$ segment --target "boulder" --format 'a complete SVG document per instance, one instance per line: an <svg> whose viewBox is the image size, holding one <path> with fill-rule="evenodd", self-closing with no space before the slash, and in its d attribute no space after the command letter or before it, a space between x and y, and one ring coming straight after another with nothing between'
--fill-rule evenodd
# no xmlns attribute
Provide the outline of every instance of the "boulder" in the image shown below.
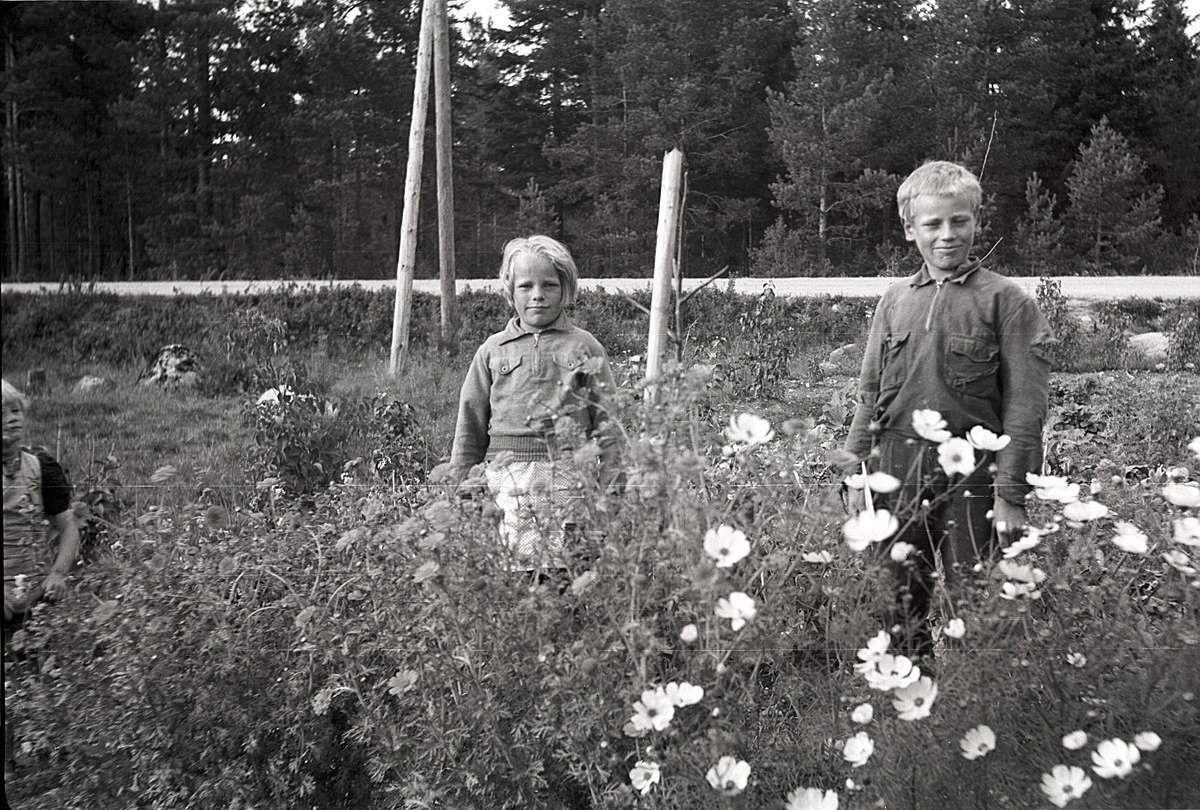
<svg viewBox="0 0 1200 810"><path fill-rule="evenodd" d="M84 375L72 386L72 393L78 394L115 388L115 384L110 380L103 377L92 375Z"/></svg>
<svg viewBox="0 0 1200 810"><path fill-rule="evenodd" d="M1168 336L1161 332L1148 332L1131 336L1128 338L1130 348L1145 356L1147 360L1153 363L1164 363L1167 359L1169 340Z"/></svg>
<svg viewBox="0 0 1200 810"><path fill-rule="evenodd" d="M153 363L138 378L138 386L158 386L164 388L194 388L199 385L202 372L202 358L198 353L181 344L171 344L162 348Z"/></svg>

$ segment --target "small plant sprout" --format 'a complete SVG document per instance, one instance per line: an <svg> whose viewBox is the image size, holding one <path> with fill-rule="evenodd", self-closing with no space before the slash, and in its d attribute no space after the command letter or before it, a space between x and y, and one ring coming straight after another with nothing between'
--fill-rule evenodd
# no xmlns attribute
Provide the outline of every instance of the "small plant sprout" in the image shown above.
<svg viewBox="0 0 1200 810"><path fill-rule="evenodd" d="M1118 738L1101 741L1092 755L1093 766L1092 770L1099 776L1106 779L1127 777L1131 772L1133 768L1140 760L1140 752L1137 747Z"/></svg>
<svg viewBox="0 0 1200 810"><path fill-rule="evenodd" d="M997 452L1008 446L1011 440L1009 435L998 435L981 425L977 425L968 431L966 438L973 448L988 452Z"/></svg>
<svg viewBox="0 0 1200 810"><path fill-rule="evenodd" d="M898 688L893 692L893 706L896 710L900 719L907 721L913 721L925 718L930 715L932 706L939 692L936 683L927 676L921 676L918 680L906 686Z"/></svg>
<svg viewBox="0 0 1200 810"><path fill-rule="evenodd" d="M1060 808L1064 808L1069 802L1082 796L1093 784L1082 768L1075 766L1059 765L1053 766L1050 773L1043 774L1041 785L1041 789L1051 803Z"/></svg>
<svg viewBox="0 0 1200 810"><path fill-rule="evenodd" d="M785 810L837 810L839 805L838 793L833 790L822 790L818 788L796 788L788 793L786 799Z"/></svg>
<svg viewBox="0 0 1200 810"><path fill-rule="evenodd" d="M709 529L706 533L704 539L704 549L706 554L713 559L718 568L726 568L731 567L746 557L750 551L750 545L744 532L723 524L713 529Z"/></svg>
<svg viewBox="0 0 1200 810"><path fill-rule="evenodd" d="M1079 750L1087 744L1088 736L1083 730L1076 730L1063 736L1062 741L1062 746L1068 750Z"/></svg>
<svg viewBox="0 0 1200 810"><path fill-rule="evenodd" d="M1149 549L1149 542L1147 537L1138 527L1131 523L1118 520L1115 524L1116 533L1111 539L1116 546L1126 552L1136 554L1146 554Z"/></svg>
<svg viewBox="0 0 1200 810"><path fill-rule="evenodd" d="M726 618L730 620L732 630L737 631L744 627L748 621L753 620L757 614L755 602L752 598L743 592L731 592L728 597L720 598L715 609L715 614L720 618Z"/></svg>
<svg viewBox="0 0 1200 810"><path fill-rule="evenodd" d="M648 794L655 784L661 782L661 773L659 763L639 759L629 773L631 785L642 795Z"/></svg>
<svg viewBox="0 0 1200 810"><path fill-rule="evenodd" d="M874 752L874 743L865 731L861 731L848 738L842 748L843 758L855 768L864 766Z"/></svg>
<svg viewBox="0 0 1200 810"><path fill-rule="evenodd" d="M958 438L951 438L939 444L938 449L938 462L947 475L952 476L956 475L967 476L973 472L976 464L975 451L971 444L964 439Z"/></svg>
<svg viewBox="0 0 1200 810"><path fill-rule="evenodd" d="M916 409L912 415L912 426L918 436L934 444L939 444L950 439L952 435L947 428L947 422L938 411L930 409Z"/></svg>
<svg viewBox="0 0 1200 810"><path fill-rule="evenodd" d="M974 760L985 756L996 748L996 737L994 732L989 726L981 724L968 730L960 740L959 744L964 758L968 760Z"/></svg>
<svg viewBox="0 0 1200 810"><path fill-rule="evenodd" d="M715 766L710 768L706 774L706 779L712 787L727 796L737 795L745 789L751 772L751 766L746 762L735 757L726 755L721 757Z"/></svg>

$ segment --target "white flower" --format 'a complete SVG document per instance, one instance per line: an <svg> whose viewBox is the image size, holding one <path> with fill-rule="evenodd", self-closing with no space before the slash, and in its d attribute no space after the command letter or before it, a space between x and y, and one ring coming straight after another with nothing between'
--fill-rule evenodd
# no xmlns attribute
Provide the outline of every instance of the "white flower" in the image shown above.
<svg viewBox="0 0 1200 810"><path fill-rule="evenodd" d="M750 551L750 545L745 534L741 531L723 524L707 531L704 538L704 551L715 560L717 568L729 568L747 556Z"/></svg>
<svg viewBox="0 0 1200 810"><path fill-rule="evenodd" d="M891 643L890 635L885 631L881 630L867 642L866 646L857 651L857 656L861 662L855 665L855 670L861 673L868 669L873 668L875 662L885 655Z"/></svg>
<svg viewBox="0 0 1200 810"><path fill-rule="evenodd" d="M1176 549L1165 552L1160 556L1172 567L1186 576L1195 575L1197 571L1188 555L1180 550Z"/></svg>
<svg viewBox="0 0 1200 810"><path fill-rule="evenodd" d="M886 510L862 511L847 520L843 527L843 535L850 548L855 551L864 551L870 544L880 542L894 534L899 528L899 520Z"/></svg>
<svg viewBox="0 0 1200 810"><path fill-rule="evenodd" d="M930 716L931 708L938 694L938 687L929 676L921 676L917 681L906 686L896 689L893 695L893 706L897 711L900 719L908 721L914 721Z"/></svg>
<svg viewBox="0 0 1200 810"><path fill-rule="evenodd" d="M1190 476L1190 470L1185 466L1176 466L1168 468L1164 471L1165 476L1173 480L1182 481L1186 481Z"/></svg>
<svg viewBox="0 0 1200 810"><path fill-rule="evenodd" d="M742 444L751 447L769 442L774 436L774 432L768 421L752 414L744 413L731 417L729 427L724 430L725 437L731 444Z"/></svg>
<svg viewBox="0 0 1200 810"><path fill-rule="evenodd" d="M722 756L716 765L708 770L706 777L712 787L726 795L736 795L745 789L751 769L749 764L732 756Z"/></svg>
<svg viewBox="0 0 1200 810"><path fill-rule="evenodd" d="M1200 459L1200 435L1192 440L1188 445L1188 448L1196 458Z"/></svg>
<svg viewBox="0 0 1200 810"><path fill-rule="evenodd" d="M816 564L827 564L831 562L833 558L832 554L827 551L822 551L818 552L804 552L801 557L803 562Z"/></svg>
<svg viewBox="0 0 1200 810"><path fill-rule="evenodd" d="M1174 537L1174 541L1181 544L1194 547L1200 547L1200 518L1191 516L1176 519L1173 523Z"/></svg>
<svg viewBox="0 0 1200 810"><path fill-rule="evenodd" d="M732 592L728 598L723 597L719 599L714 613L721 618L727 618L731 620L731 628L735 631L740 630L749 621L756 617L756 608L755 601L743 592Z"/></svg>
<svg viewBox="0 0 1200 810"><path fill-rule="evenodd" d="M979 725L967 731L959 742L963 757L969 760L973 760L984 756L996 748L996 739L994 731L988 725Z"/></svg>
<svg viewBox="0 0 1200 810"><path fill-rule="evenodd" d="M949 620L943 629L944 634L950 638L959 639L964 637L966 631L964 619L960 618L954 618Z"/></svg>
<svg viewBox="0 0 1200 810"><path fill-rule="evenodd" d="M976 463L975 451L971 444L964 439L958 438L950 438L940 444L938 448L938 461L946 474L952 476L956 474L964 476L970 475L974 471Z"/></svg>
<svg viewBox="0 0 1200 810"><path fill-rule="evenodd" d="M1110 512L1105 505L1093 500L1088 501L1076 501L1066 504L1062 510L1062 516L1068 520L1078 522L1087 522L1106 517Z"/></svg>
<svg viewBox="0 0 1200 810"><path fill-rule="evenodd" d="M1026 533L1019 539L1004 548L1002 554L1005 559L1013 559L1026 551L1031 549L1039 545L1041 541L1041 533L1037 530L1030 527L1025 528Z"/></svg>
<svg viewBox="0 0 1200 810"><path fill-rule="evenodd" d="M1060 765L1053 766L1050 773L1044 774L1042 778L1041 790L1056 807L1063 808L1073 799L1081 797L1092 785L1091 780L1082 769L1076 766Z"/></svg>
<svg viewBox="0 0 1200 810"><path fill-rule="evenodd" d="M675 707L666 694L665 689L659 688L643 691L640 700L633 705L634 714L629 722L635 728L641 731L647 731L651 730L662 731L668 727L674 716Z"/></svg>
<svg viewBox="0 0 1200 810"><path fill-rule="evenodd" d="M698 630L695 624L689 623L682 628L678 637L685 643L691 643L696 641L698 637Z"/></svg>
<svg viewBox="0 0 1200 810"><path fill-rule="evenodd" d="M889 553L891 560L898 563L902 562L917 550L915 546L906 542L900 541L893 544Z"/></svg>
<svg viewBox="0 0 1200 810"><path fill-rule="evenodd" d="M873 706L869 703L862 703L855 708L851 714L851 718L853 722L860 725L864 725L868 724L872 721L874 713Z"/></svg>
<svg viewBox="0 0 1200 810"><path fill-rule="evenodd" d="M867 475L865 481L866 485L873 491L879 493L886 494L894 492L900 487L901 483L899 479L888 473L880 471L876 471Z"/></svg>
<svg viewBox="0 0 1200 810"><path fill-rule="evenodd" d="M1173 505L1183 508L1200 508L1200 484L1188 482L1190 483L1171 483L1163 487L1162 492L1164 498Z"/></svg>
<svg viewBox="0 0 1200 810"><path fill-rule="evenodd" d="M1117 738L1102 741L1092 753L1093 771L1103 778L1123 778L1131 773L1134 765L1140 761L1140 753L1137 747Z"/></svg>
<svg viewBox="0 0 1200 810"><path fill-rule="evenodd" d="M678 683L672 682L667 684L664 690L666 697L675 708L696 704L702 700L704 695L704 689L700 686L686 682Z"/></svg>
<svg viewBox="0 0 1200 810"><path fill-rule="evenodd" d="M1149 548L1147 536L1133 524L1118 520L1115 524L1118 533L1111 539L1113 543L1126 552L1137 554L1146 554Z"/></svg>
<svg viewBox="0 0 1200 810"><path fill-rule="evenodd" d="M1079 484L1069 483L1066 478L1058 476L1045 476L1032 473L1026 473L1026 481L1035 487L1035 496L1042 500L1052 500L1066 504L1078 500L1080 492Z"/></svg>
<svg viewBox="0 0 1200 810"><path fill-rule="evenodd" d="M883 654L860 671L870 688L880 691L889 691L895 689L901 689L914 683L921 677L919 667L915 666L910 659L902 655Z"/></svg>
<svg viewBox="0 0 1200 810"><path fill-rule="evenodd" d="M1155 751L1160 747L1162 741L1159 735L1152 731L1145 731L1137 734L1134 739L1134 745L1142 751L1147 753Z"/></svg>
<svg viewBox="0 0 1200 810"><path fill-rule="evenodd" d="M996 568L1008 579L1036 585L1044 582L1048 575L1040 569L1032 566L1023 565L1006 560L1001 560Z"/></svg>
<svg viewBox="0 0 1200 810"><path fill-rule="evenodd" d="M1077 730L1063 736L1062 743L1063 747L1069 750L1078 750L1087 744L1087 733L1081 730Z"/></svg>
<svg viewBox="0 0 1200 810"><path fill-rule="evenodd" d="M842 750L843 759L851 763L851 767L860 767L866 764L874 750L874 744L866 732L860 731L846 740Z"/></svg>
<svg viewBox="0 0 1200 810"><path fill-rule="evenodd" d="M629 775L632 786L643 795L647 794L655 784L661 781L660 765L652 761L638 760Z"/></svg>
<svg viewBox="0 0 1200 810"><path fill-rule="evenodd" d="M838 810L838 795L836 791L832 790L823 791L818 788L797 788L787 794L785 810Z"/></svg>
<svg viewBox="0 0 1200 810"><path fill-rule="evenodd" d="M916 409L912 415L912 423L914 431L922 438L933 443L939 444L949 439L952 435L947 429L947 424L938 411L930 409Z"/></svg>
<svg viewBox="0 0 1200 810"><path fill-rule="evenodd" d="M1009 600L1014 600L1025 598L1032 600L1038 599L1041 593L1035 584L1024 582L1006 582L1002 583L1000 597Z"/></svg>
<svg viewBox="0 0 1200 810"><path fill-rule="evenodd" d="M1087 662L1087 657L1083 653L1067 652L1066 659L1067 663L1077 668L1082 668L1086 666Z"/></svg>
<svg viewBox="0 0 1200 810"><path fill-rule="evenodd" d="M976 449L994 452L1004 449L1011 442L1011 437L1007 435L998 435L978 424L967 432L966 440Z"/></svg>

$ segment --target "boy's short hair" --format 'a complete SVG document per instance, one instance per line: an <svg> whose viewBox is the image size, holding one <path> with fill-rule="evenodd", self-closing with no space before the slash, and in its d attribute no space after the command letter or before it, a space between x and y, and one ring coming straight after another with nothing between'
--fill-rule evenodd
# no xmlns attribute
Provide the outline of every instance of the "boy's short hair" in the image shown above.
<svg viewBox="0 0 1200 810"><path fill-rule="evenodd" d="M28 410L28 399L23 393L5 379L0 378L0 383L2 383L2 404L6 405L12 402L18 403L23 411Z"/></svg>
<svg viewBox="0 0 1200 810"><path fill-rule="evenodd" d="M897 192L897 201L900 218L905 225L911 222L911 201L921 194L946 195L965 195L976 212L980 208L982 200L982 189L979 180L971 171L960 165L949 161L929 161L913 171L902 183Z"/></svg>
<svg viewBox="0 0 1200 810"><path fill-rule="evenodd" d="M550 237L543 235L531 235L510 240L504 247L501 267L499 276L505 297L509 304L513 305L513 286L514 282L512 263L516 256L525 253L532 253L546 258L555 268L563 289L562 306L570 306L575 302L578 286L578 272L574 259L565 245Z"/></svg>

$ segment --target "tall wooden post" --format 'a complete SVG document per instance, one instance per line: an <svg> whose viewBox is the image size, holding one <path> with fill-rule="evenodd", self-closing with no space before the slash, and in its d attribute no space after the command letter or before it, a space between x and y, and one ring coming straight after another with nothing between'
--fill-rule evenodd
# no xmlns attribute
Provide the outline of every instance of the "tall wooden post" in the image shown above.
<svg viewBox="0 0 1200 810"><path fill-rule="evenodd" d="M667 344L672 280L678 219L680 208L680 189L682 176L683 154L677 147L664 156L650 314L649 335L647 353L647 379L655 379L662 374L663 355ZM652 400L656 395L656 386L650 384L647 388L647 397Z"/></svg>
<svg viewBox="0 0 1200 810"><path fill-rule="evenodd" d="M427 113L434 16L433 0L423 3L414 92L413 110L410 126L404 200L397 271L397 284L389 371L392 376L399 374L407 360L408 338L416 248L423 154L424 133Z"/></svg>
<svg viewBox="0 0 1200 810"><path fill-rule="evenodd" d="M456 273L455 246L451 103L449 66L449 26L446 0L434 0L437 14L434 35L434 79L436 99L436 146L439 250L439 272L441 295L441 343L452 356L457 351Z"/></svg>

